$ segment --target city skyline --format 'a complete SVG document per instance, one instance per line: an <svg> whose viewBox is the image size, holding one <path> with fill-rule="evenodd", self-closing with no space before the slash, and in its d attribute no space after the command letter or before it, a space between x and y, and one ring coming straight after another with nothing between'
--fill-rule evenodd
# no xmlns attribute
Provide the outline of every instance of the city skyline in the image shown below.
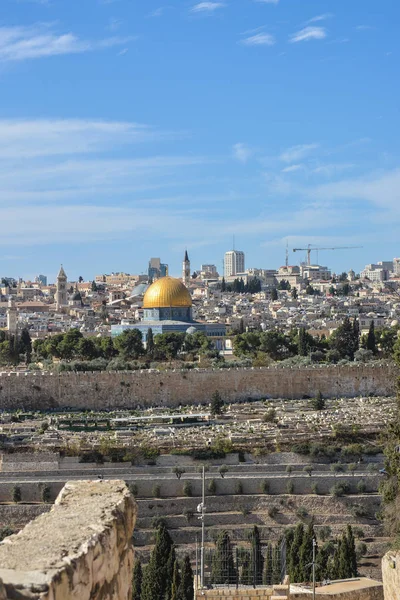
<svg viewBox="0 0 400 600"><path fill-rule="evenodd" d="M92 0L80 5L60 0L5 0L1 6L0 49L0 75L2 82L0 197L2 220L0 275L33 278L39 271L54 280L61 262L72 279L110 271L145 272L150 256L162 256L173 275L180 276L183 250L187 247L193 268L213 262L221 273L223 257L235 234L237 247L246 253L246 266L275 269L285 263L285 247L306 247L308 243L324 247L358 245L363 249L320 253L319 262L339 272L398 256L397 231L400 222L397 68L399 45L396 29L400 7L394 3L383 8L371 0L339 4L329 0L256 2L252 0L218 2L174 1L164 3ZM304 256L290 252L289 264L298 264Z"/></svg>

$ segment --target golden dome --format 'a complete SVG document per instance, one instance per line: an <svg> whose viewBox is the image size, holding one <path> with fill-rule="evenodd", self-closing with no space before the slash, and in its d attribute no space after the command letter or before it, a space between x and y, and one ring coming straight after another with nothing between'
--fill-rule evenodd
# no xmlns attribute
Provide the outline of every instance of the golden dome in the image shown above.
<svg viewBox="0 0 400 600"><path fill-rule="evenodd" d="M148 309L155 308L178 307L192 307L192 300L189 291L181 281L181 280L167 276L155 281L147 290L144 296L143 303L143 308Z"/></svg>

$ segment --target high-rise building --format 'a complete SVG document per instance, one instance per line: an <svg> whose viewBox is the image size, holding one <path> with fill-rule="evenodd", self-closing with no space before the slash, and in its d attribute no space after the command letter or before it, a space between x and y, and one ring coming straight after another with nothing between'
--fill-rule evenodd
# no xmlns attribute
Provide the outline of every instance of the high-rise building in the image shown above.
<svg viewBox="0 0 400 600"><path fill-rule="evenodd" d="M35 282L38 283L43 286L47 286L47 276L40 274L35 277Z"/></svg>
<svg viewBox="0 0 400 600"><path fill-rule="evenodd" d="M230 277L236 275L239 273L244 273L245 269L245 257L244 252L240 251L233 250L225 253L224 260L224 277Z"/></svg>
<svg viewBox="0 0 400 600"><path fill-rule="evenodd" d="M394 258L393 261L393 272L396 276L400 276L400 258Z"/></svg>
<svg viewBox="0 0 400 600"><path fill-rule="evenodd" d="M148 271L148 276L150 281L156 280L162 277L168 276L168 265L161 263L161 258L151 258L149 262Z"/></svg>
<svg viewBox="0 0 400 600"><path fill-rule="evenodd" d="M67 306L68 302L67 293L67 276L61 264L60 270L57 277L56 288L56 310L58 311L62 309L62 307Z"/></svg>
<svg viewBox="0 0 400 600"><path fill-rule="evenodd" d="M182 268L182 281L186 287L188 287L190 283L190 261L188 255L187 250L185 250L184 261L183 259Z"/></svg>

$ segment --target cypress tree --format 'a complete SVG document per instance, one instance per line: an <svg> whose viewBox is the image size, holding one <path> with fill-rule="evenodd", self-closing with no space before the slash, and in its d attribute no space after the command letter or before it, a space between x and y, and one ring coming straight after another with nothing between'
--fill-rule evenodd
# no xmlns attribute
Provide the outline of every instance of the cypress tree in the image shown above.
<svg viewBox="0 0 400 600"><path fill-rule="evenodd" d="M193 571L191 565L190 560L188 555L186 555L182 563L181 572L181 580L179 588L179 600L194 600L194 582Z"/></svg>
<svg viewBox="0 0 400 600"><path fill-rule="evenodd" d="M212 569L211 576L213 584L232 584L236 582L236 571L231 543L229 535L226 531L222 531L217 538L216 547L212 563Z"/></svg>
<svg viewBox="0 0 400 600"><path fill-rule="evenodd" d="M350 577L357 577L358 573L357 564L357 558L356 554L355 541L353 531L351 525L347 525L347 541L348 549L350 557L350 564L349 562L350 570Z"/></svg>
<svg viewBox="0 0 400 600"><path fill-rule="evenodd" d="M298 577L302 575L299 569L299 557L300 549L302 545L304 534L304 526L302 523L298 523L295 529L293 539L289 552L288 571L291 582L299 582Z"/></svg>
<svg viewBox="0 0 400 600"><path fill-rule="evenodd" d="M152 328L149 328L147 333L146 350L147 354L150 356L152 356L154 352L154 338Z"/></svg>
<svg viewBox="0 0 400 600"><path fill-rule="evenodd" d="M266 585L271 585L272 583L272 548L271 544L268 544L266 548L266 552L264 561L263 578L263 584Z"/></svg>
<svg viewBox="0 0 400 600"><path fill-rule="evenodd" d="M312 521L308 526L303 536L302 542L299 553L298 576L301 578L297 581L309 581L310 577L311 567L309 566L312 561L313 555L313 540L315 536L313 524Z"/></svg>
<svg viewBox="0 0 400 600"><path fill-rule="evenodd" d="M171 538L165 526L162 522L157 529L155 545L151 554L150 560L143 577L142 586L142 591L141 600L163 600L166 595L168 596L172 583L172 576L173 562L171 566L171 554L174 552Z"/></svg>
<svg viewBox="0 0 400 600"><path fill-rule="evenodd" d="M366 346L367 350L369 350L376 354L376 340L375 331L374 320L371 320L371 321L367 338Z"/></svg>
<svg viewBox="0 0 400 600"><path fill-rule="evenodd" d="M224 292L226 291L226 282L224 277L222 278L221 287L221 291Z"/></svg>
<svg viewBox="0 0 400 600"><path fill-rule="evenodd" d="M350 555L347 536L346 537L346 533L343 533L340 542L338 550L337 557L336 561L338 565L338 577L341 579L345 579L351 576L351 572Z"/></svg>
<svg viewBox="0 0 400 600"><path fill-rule="evenodd" d="M239 554L241 557L242 568L240 578L240 583L243 585L249 585L252 581L251 573L250 568L250 552L244 549L241 549Z"/></svg>
<svg viewBox="0 0 400 600"><path fill-rule="evenodd" d="M170 596L171 600L181 600L180 591L181 577L180 577L178 561L176 560L175 559L174 565L172 582L171 589L171 594Z"/></svg>
<svg viewBox="0 0 400 600"><path fill-rule="evenodd" d="M141 562L138 560L136 560L134 566L133 572L132 587L132 600L141 600L141 594L143 574L142 569Z"/></svg>
<svg viewBox="0 0 400 600"><path fill-rule="evenodd" d="M298 355L301 356L307 356L307 354L308 350L306 337L304 327L300 327L298 333Z"/></svg>
<svg viewBox="0 0 400 600"><path fill-rule="evenodd" d="M250 566L249 570L250 578L250 583L255 583L255 585L260 585L262 582L263 564L263 560L261 543L259 530L257 526L254 526L250 536L251 549L250 550Z"/></svg>
<svg viewBox="0 0 400 600"><path fill-rule="evenodd" d="M275 545L272 556L272 584L280 584L281 582L281 559L280 550L278 545Z"/></svg>

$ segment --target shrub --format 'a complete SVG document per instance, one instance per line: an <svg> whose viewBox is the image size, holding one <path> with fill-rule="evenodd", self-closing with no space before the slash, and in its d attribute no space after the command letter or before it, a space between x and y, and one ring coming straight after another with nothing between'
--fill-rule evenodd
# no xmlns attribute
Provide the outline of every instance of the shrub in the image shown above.
<svg viewBox="0 0 400 600"><path fill-rule="evenodd" d="M345 471L344 470L344 468L342 464L340 463L332 463L330 467L331 472L336 476L337 473Z"/></svg>
<svg viewBox="0 0 400 600"><path fill-rule="evenodd" d="M41 498L44 503L49 503L51 499L51 489L49 485L45 484L42 486L41 487Z"/></svg>
<svg viewBox="0 0 400 600"><path fill-rule="evenodd" d="M173 469L173 472L180 481L182 475L186 472L185 469L181 468L177 466Z"/></svg>
<svg viewBox="0 0 400 600"><path fill-rule="evenodd" d="M227 466L226 465L222 465L219 469L220 476L223 478L228 471L229 470Z"/></svg>
<svg viewBox="0 0 400 600"><path fill-rule="evenodd" d="M187 497L191 497L192 495L192 486L190 482L188 481L184 483L183 490L183 494Z"/></svg>
<svg viewBox="0 0 400 600"><path fill-rule="evenodd" d="M276 423L277 419L276 409L272 407L273 408L269 408L264 415L263 420L266 423Z"/></svg>
<svg viewBox="0 0 400 600"><path fill-rule="evenodd" d="M319 528L317 533L318 533L319 538L324 542L328 540L331 536L332 532L330 527L328 526L323 526Z"/></svg>
<svg viewBox="0 0 400 600"><path fill-rule="evenodd" d="M214 479L211 479L208 484L208 491L210 494L215 495L217 490L217 485Z"/></svg>
<svg viewBox="0 0 400 600"><path fill-rule="evenodd" d="M161 488L159 484L155 484L152 489L152 493L153 497L158 498L162 497L161 496Z"/></svg>
<svg viewBox="0 0 400 600"><path fill-rule="evenodd" d="M262 493L264 494L268 494L270 488L269 483L267 480L263 480L261 483L260 488Z"/></svg>
<svg viewBox="0 0 400 600"><path fill-rule="evenodd" d="M312 408L315 410L324 410L325 408L325 402L320 391L318 391L316 397L312 399L311 399L310 403Z"/></svg>
<svg viewBox="0 0 400 600"><path fill-rule="evenodd" d="M5 527L0 528L0 542L1 542L7 537L16 533L15 531L7 526L3 526Z"/></svg>
<svg viewBox="0 0 400 600"><path fill-rule="evenodd" d="M343 482L341 483L335 483L335 485L331 487L330 492L332 496L337 497L343 496L344 494L348 493L349 489L349 487L347 483Z"/></svg>
<svg viewBox="0 0 400 600"><path fill-rule="evenodd" d="M317 494L319 493L318 489L318 485L317 483L313 483L311 486L311 493L313 494Z"/></svg>
<svg viewBox="0 0 400 600"><path fill-rule="evenodd" d="M357 526L354 526L353 529L354 536L359 539L365 537L365 534L363 529Z"/></svg>
<svg viewBox="0 0 400 600"><path fill-rule="evenodd" d="M16 485L14 485L12 489L12 500L14 503L18 503L21 502L22 498L22 492L20 486Z"/></svg>
<svg viewBox="0 0 400 600"><path fill-rule="evenodd" d="M236 482L234 490L234 493L237 495L242 495L243 493L243 486L241 482Z"/></svg>
<svg viewBox="0 0 400 600"><path fill-rule="evenodd" d="M304 465L303 472L307 473L310 477L311 477L313 470L314 470L312 465L306 465L305 467Z"/></svg>
<svg viewBox="0 0 400 600"><path fill-rule="evenodd" d="M292 473L293 469L294 468L290 465L287 465L285 470L287 474L291 475L290 474Z"/></svg>
<svg viewBox="0 0 400 600"><path fill-rule="evenodd" d="M352 473L353 477L355 472L356 471L358 466L357 463L349 463L348 466L348 471Z"/></svg>
<svg viewBox="0 0 400 600"><path fill-rule="evenodd" d="M366 492L366 484L364 480L362 479L358 481L357 485L357 489L358 493L362 494Z"/></svg>
<svg viewBox="0 0 400 600"><path fill-rule="evenodd" d="M294 492L294 483L292 481L288 481L286 487L286 493L289 494L293 494Z"/></svg>
<svg viewBox="0 0 400 600"><path fill-rule="evenodd" d="M154 529L158 529L161 526L165 526L163 527L167 528L167 522L165 518L158 516L154 516L152 519L151 524Z"/></svg>
<svg viewBox="0 0 400 600"><path fill-rule="evenodd" d="M138 488L137 484L133 483L132 483L128 485L128 488L132 496L136 497L138 494Z"/></svg>
<svg viewBox="0 0 400 600"><path fill-rule="evenodd" d="M301 519L303 519L307 517L308 516L308 512L306 508L301 506L297 508L296 512L296 516Z"/></svg>
<svg viewBox="0 0 400 600"><path fill-rule="evenodd" d="M358 518L362 518L367 516L368 514L368 512L365 507L359 504L354 504L351 510L351 511L354 516Z"/></svg>
<svg viewBox="0 0 400 600"><path fill-rule="evenodd" d="M271 506L268 510L268 515L271 519L275 519L275 518L279 512L279 509L275 506Z"/></svg>
<svg viewBox="0 0 400 600"><path fill-rule="evenodd" d="M377 472L378 468L376 464L374 463L369 463L367 467L367 472L372 473L373 473Z"/></svg>
<svg viewBox="0 0 400 600"><path fill-rule="evenodd" d="M356 548L356 555L358 560L359 560L364 556L367 554L367 545L363 542L358 542Z"/></svg>
<svg viewBox="0 0 400 600"><path fill-rule="evenodd" d="M188 523L189 523L194 516L194 512L191 510L187 508L186 507L183 511L183 515L184 515Z"/></svg>
<svg viewBox="0 0 400 600"><path fill-rule="evenodd" d="M248 506L242 506L241 508L241 512L244 517L249 515L251 512Z"/></svg>

